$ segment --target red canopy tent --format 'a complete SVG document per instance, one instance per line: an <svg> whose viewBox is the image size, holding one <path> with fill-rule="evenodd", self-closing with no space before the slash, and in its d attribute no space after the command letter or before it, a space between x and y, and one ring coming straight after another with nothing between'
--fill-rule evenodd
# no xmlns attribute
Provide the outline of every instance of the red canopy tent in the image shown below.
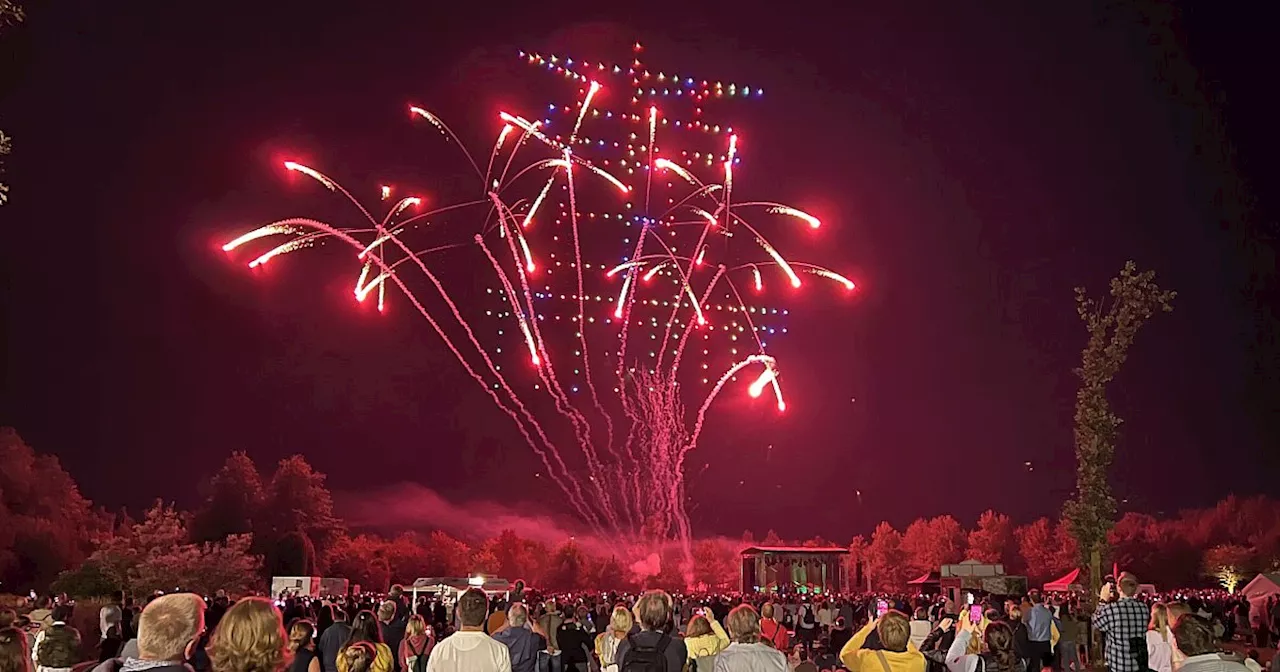
<svg viewBox="0 0 1280 672"><path fill-rule="evenodd" d="M908 582L908 585L920 586L927 585L935 585L940 583L940 578L938 572L927 572L919 577Z"/></svg>
<svg viewBox="0 0 1280 672"><path fill-rule="evenodd" d="M1045 584L1043 588L1045 592L1067 592L1080 587L1078 581L1080 573L1080 569L1073 569L1072 571L1057 580Z"/></svg>

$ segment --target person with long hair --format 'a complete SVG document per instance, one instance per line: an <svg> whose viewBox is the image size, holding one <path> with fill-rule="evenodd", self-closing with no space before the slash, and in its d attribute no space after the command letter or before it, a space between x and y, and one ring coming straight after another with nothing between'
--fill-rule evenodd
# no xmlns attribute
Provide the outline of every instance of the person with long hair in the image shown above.
<svg viewBox="0 0 1280 672"><path fill-rule="evenodd" d="M604 672L618 672L616 657L616 653L619 643L627 637L635 623L630 610L620 604L613 609L606 631L600 633L595 639L595 651Z"/></svg>
<svg viewBox="0 0 1280 672"><path fill-rule="evenodd" d="M1172 645L1168 620L1167 608L1165 604L1158 602L1151 607L1151 618L1146 636L1148 660L1148 667L1156 672L1172 672Z"/></svg>
<svg viewBox="0 0 1280 672"><path fill-rule="evenodd" d="M337 672L352 672L349 665L357 662L355 658L365 655L365 652L351 652L352 644L367 643L373 647L375 655L368 668L368 672L391 672L394 668L394 658L392 652L382 640L377 619L371 610L360 610L352 623L349 637L338 653L336 664Z"/></svg>
<svg viewBox="0 0 1280 672"><path fill-rule="evenodd" d="M28 639L26 633L17 627L7 627L0 630L0 672L32 672L32 661L28 649Z"/></svg>
<svg viewBox="0 0 1280 672"><path fill-rule="evenodd" d="M399 653L399 660L405 672L417 672L425 668L430 652L434 645L434 641L424 618L418 614L414 614L409 619L406 626L405 636L401 642Z"/></svg>
<svg viewBox="0 0 1280 672"><path fill-rule="evenodd" d="M272 602L264 598L245 598L232 605L222 617L209 641L208 650L214 672L281 672L289 662L291 658L280 612Z"/></svg>
<svg viewBox="0 0 1280 672"><path fill-rule="evenodd" d="M690 661L696 661L697 669L712 669L717 655L730 644L730 639L725 631L716 620L710 609L698 608L685 630L685 642Z"/></svg>
<svg viewBox="0 0 1280 672"><path fill-rule="evenodd" d="M311 621L304 619L297 619L290 625L289 630L287 647L293 658L292 662L289 667L289 672L321 672L320 660L315 649L316 628Z"/></svg>
<svg viewBox="0 0 1280 672"><path fill-rule="evenodd" d="M979 654L968 653L971 641L976 635L980 626L970 623L966 620L961 627L947 654L947 667L950 672L1018 672L1026 672L1026 663L1015 651L1014 632L1008 624L1002 621L991 622L987 625L983 634L983 653Z"/></svg>

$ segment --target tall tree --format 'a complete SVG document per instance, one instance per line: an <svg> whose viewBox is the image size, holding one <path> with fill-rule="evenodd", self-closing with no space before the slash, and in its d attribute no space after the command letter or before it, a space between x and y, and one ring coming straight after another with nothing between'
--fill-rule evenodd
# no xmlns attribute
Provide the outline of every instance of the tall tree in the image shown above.
<svg viewBox="0 0 1280 672"><path fill-rule="evenodd" d="M1012 570L1014 551L1014 527L1008 516L987 509L979 518L977 527L969 533L969 558L986 563L1001 563L1006 565L1006 571Z"/></svg>
<svg viewBox="0 0 1280 672"><path fill-rule="evenodd" d="M221 468L209 481L206 500L194 515L191 528L192 537L198 541L210 541L222 539L229 535L254 532L254 522L260 512L264 496L262 481L256 466L245 452L237 451L231 454Z"/></svg>
<svg viewBox="0 0 1280 672"><path fill-rule="evenodd" d="M1222 544L1209 549L1205 552L1204 560L1205 570L1208 575L1217 578L1225 589L1229 592L1234 593L1239 583L1253 571L1256 557L1252 548L1236 544Z"/></svg>
<svg viewBox="0 0 1280 672"><path fill-rule="evenodd" d="M1077 459L1077 485L1074 498L1065 503L1064 512L1080 551L1082 564L1088 565L1092 596L1097 594L1101 584L1101 567L1108 534L1114 522L1116 510L1108 478L1121 419L1111 411L1105 391L1126 359L1137 332L1157 311L1170 312L1176 292L1163 290L1155 283L1153 271L1138 272L1135 263L1130 260L1110 283L1109 299L1096 300L1088 297L1084 288L1076 288L1077 313L1085 324L1088 337L1076 374L1082 382L1077 394L1073 433Z"/></svg>
<svg viewBox="0 0 1280 672"><path fill-rule="evenodd" d="M865 561L865 570L873 587L883 590L897 589L905 585L907 578L905 573L907 556L902 546L902 535L886 521L880 523L874 531L864 553Z"/></svg>
<svg viewBox="0 0 1280 672"><path fill-rule="evenodd" d="M1041 583L1059 578L1076 566L1077 559L1074 541L1061 524L1055 524L1046 518L1040 518L1032 523L1015 529L1015 535L1019 551L1028 576L1034 583Z"/></svg>
<svg viewBox="0 0 1280 672"><path fill-rule="evenodd" d="M300 532L308 536L319 554L323 557L326 549L337 537L341 530L341 523L333 514L332 496L325 484L325 474L315 471L301 455L295 455L280 461L267 489L261 511L261 524L256 526L260 548L266 548L289 533Z"/></svg>
<svg viewBox="0 0 1280 672"><path fill-rule="evenodd" d="M577 589L581 580L586 558L578 546L571 538L554 551L549 560L549 567L545 579L548 588L553 590L566 591Z"/></svg>
<svg viewBox="0 0 1280 672"><path fill-rule="evenodd" d="M931 519L919 519L910 524L903 535L902 547L907 557L907 564L912 573L917 575L925 572L938 571L943 564L958 562L964 559L966 536L959 522L949 514Z"/></svg>

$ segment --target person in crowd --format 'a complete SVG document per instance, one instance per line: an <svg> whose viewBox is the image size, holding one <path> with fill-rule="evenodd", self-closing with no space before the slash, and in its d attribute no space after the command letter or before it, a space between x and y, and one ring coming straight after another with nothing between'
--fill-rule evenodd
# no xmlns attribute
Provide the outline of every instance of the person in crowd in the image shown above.
<svg viewBox="0 0 1280 672"><path fill-rule="evenodd" d="M1045 603L1043 596L1039 591L1033 590L1028 596L1029 608L1024 614L1028 640L1027 645L1027 652L1033 667L1037 669L1052 665L1054 618L1053 613Z"/></svg>
<svg viewBox="0 0 1280 672"><path fill-rule="evenodd" d="M1192 613L1190 606L1186 602L1180 601L1176 601L1167 604L1166 609L1166 620L1169 625L1169 639L1172 653L1171 658L1172 669L1179 670L1185 657L1180 651L1176 641L1176 634L1173 630L1173 625L1183 616Z"/></svg>
<svg viewBox="0 0 1280 672"><path fill-rule="evenodd" d="M118 605L108 604L100 609L99 619L100 635L97 650L97 661L101 662L118 655L124 643L122 622L123 613Z"/></svg>
<svg viewBox="0 0 1280 672"><path fill-rule="evenodd" d="M327 605L321 609L330 610L332 624L321 633L317 646L321 663L321 672L337 672L337 660L338 654L350 637L351 627L347 620L346 612L334 606Z"/></svg>
<svg viewBox="0 0 1280 672"><path fill-rule="evenodd" d="M657 667L659 658L665 662L665 669L671 672L682 670L688 657L686 645L682 640L673 638L666 632L673 615L673 604L670 596L665 591L653 590L642 595L633 607L633 614L641 632L630 635L619 644L614 658L621 670L625 672L634 665L636 669L662 669Z"/></svg>
<svg viewBox="0 0 1280 672"><path fill-rule="evenodd" d="M833 627L829 636L829 646L831 651L838 652L852 636L853 632L844 616L837 616Z"/></svg>
<svg viewBox="0 0 1280 672"><path fill-rule="evenodd" d="M509 649L482 631L488 614L488 599L483 591L473 588L464 592L457 600L456 609L459 630L439 642L430 652L426 672L511 672L512 668Z"/></svg>
<svg viewBox="0 0 1280 672"><path fill-rule="evenodd" d="M872 620L849 640L842 648L839 655L840 660L850 672L926 672L926 659L910 642L910 622L906 615L896 610L890 610L882 617ZM863 648L864 643L873 632L877 635L882 649Z"/></svg>
<svg viewBox="0 0 1280 672"><path fill-rule="evenodd" d="M281 672L290 661L289 639L285 632L281 614L272 601L264 598L251 597L239 600L224 613L209 641L208 649L213 672Z"/></svg>
<svg viewBox="0 0 1280 672"><path fill-rule="evenodd" d="M80 651L81 645L81 635L76 629L61 622L56 622L42 633L42 638L39 649L36 653L36 666L37 672L70 672L71 668L81 661Z"/></svg>
<svg viewBox="0 0 1280 672"><path fill-rule="evenodd" d="M1093 627L1106 635L1104 657L1109 672L1143 672L1146 668L1146 651L1145 640L1147 627L1150 620L1150 612L1147 606L1136 598L1139 583L1135 576L1126 572L1118 580L1119 597L1115 599L1115 585L1109 581L1102 587L1099 606L1093 617Z"/></svg>
<svg viewBox="0 0 1280 672"><path fill-rule="evenodd" d="M1172 672L1172 648L1168 623L1167 606L1158 602L1151 606L1151 617L1146 637L1148 668L1155 672Z"/></svg>
<svg viewBox="0 0 1280 672"><path fill-rule="evenodd" d="M747 604L741 604L730 611L726 618L726 625L732 642L717 655L713 672L786 672L788 668L786 655L772 645L762 640L761 619L755 608Z"/></svg>
<svg viewBox="0 0 1280 672"><path fill-rule="evenodd" d="M971 623L966 619L960 624L960 628L946 655L947 669L951 672L1027 672L1025 661L1019 658L1015 649L1013 631L1009 624L1003 621L988 623L982 633L983 640L980 653L972 653L973 649L971 643L978 635L982 624Z"/></svg>
<svg viewBox="0 0 1280 672"><path fill-rule="evenodd" d="M1027 669L1033 669L1031 646L1028 628L1024 617L1024 613L1021 605L1014 605L1008 612L1008 624L1014 634L1014 650L1018 657L1024 662ZM1034 669L1041 669L1038 665Z"/></svg>
<svg viewBox="0 0 1280 672"><path fill-rule="evenodd" d="M339 651L335 661L337 672L349 672L346 664L353 662L345 654L352 645L362 642L367 642L373 647L375 654L373 661L369 665L369 672L392 672L394 665L394 657L389 648L382 640L376 617L370 610L360 610L352 623L348 638ZM364 652L355 652L354 657L360 657Z"/></svg>
<svg viewBox="0 0 1280 672"><path fill-rule="evenodd" d="M377 649L374 643L366 641L361 641L344 648L340 659L344 661L343 664L349 672L370 672L377 657Z"/></svg>
<svg viewBox="0 0 1280 672"><path fill-rule="evenodd" d="M1080 643L1082 639L1084 630L1075 610L1070 604L1063 604L1060 608L1059 627L1061 636L1055 649L1056 659L1056 669L1060 672L1078 672L1083 670L1084 666L1080 653Z"/></svg>
<svg viewBox="0 0 1280 672"><path fill-rule="evenodd" d="M919 648L926 659L928 672L943 672L947 669L946 656L956 636L955 630L952 626L957 621L950 617L943 617L937 626L929 634Z"/></svg>
<svg viewBox="0 0 1280 672"><path fill-rule="evenodd" d="M797 639L803 644L805 648L811 648L817 637L818 631L818 620L816 611L813 605L806 600L799 608L797 615L796 628Z"/></svg>
<svg viewBox="0 0 1280 672"><path fill-rule="evenodd" d="M563 618L560 612L558 604L555 600L548 600L544 605L545 613L538 618L537 621L540 628L548 637L548 646L547 650L554 655L560 651L558 639L558 631L560 626L563 622Z"/></svg>
<svg viewBox="0 0 1280 672"><path fill-rule="evenodd" d="M383 641L391 651L398 653L406 631L407 621L400 620L399 614L403 613L407 616L407 608L402 606L402 602L395 599L389 599L382 602L378 610L379 629ZM404 671L398 655L394 667L397 672Z"/></svg>
<svg viewBox="0 0 1280 672"><path fill-rule="evenodd" d="M1181 672L1246 672L1247 668L1241 657L1235 655L1220 653L1211 623L1206 619L1194 614L1187 614L1179 617L1172 629L1177 645L1185 657L1179 670Z"/></svg>
<svg viewBox="0 0 1280 672"><path fill-rule="evenodd" d="M729 636L716 620L711 609L701 608L695 612L686 629L684 638L689 660L696 662L696 670L713 670L716 656L730 644Z"/></svg>
<svg viewBox="0 0 1280 672"><path fill-rule="evenodd" d="M397 659L403 672L425 672L429 654L435 643L423 616L415 613L407 620L405 636L400 645Z"/></svg>
<svg viewBox="0 0 1280 672"><path fill-rule="evenodd" d="M916 608L914 616L910 623L910 642L920 651L924 641L933 630L933 626L928 617L928 613L926 608L922 606Z"/></svg>
<svg viewBox="0 0 1280 672"><path fill-rule="evenodd" d="M634 620L630 611L625 606L619 605L613 609L606 629L596 637L595 644L596 655L603 672L618 672L616 653L619 645L630 633L634 625Z"/></svg>
<svg viewBox="0 0 1280 672"><path fill-rule="evenodd" d="M823 600L817 612L820 630L825 633L830 631L834 624L836 612L829 598Z"/></svg>
<svg viewBox="0 0 1280 672"><path fill-rule="evenodd" d="M485 628L485 632L492 636L504 628L506 623L507 613L507 604L499 598L496 598L491 608L491 612L487 620Z"/></svg>
<svg viewBox="0 0 1280 672"><path fill-rule="evenodd" d="M95 667L93 672L117 672L139 670L150 672L189 672L193 669L185 662L205 627L205 603L199 596L189 593L175 593L155 598L149 602L138 617L137 637L135 641L136 654L125 657L108 659Z"/></svg>
<svg viewBox="0 0 1280 672"><path fill-rule="evenodd" d="M12 624L17 622L16 612L10 625L0 629L0 672L32 672L32 663L28 647L28 638L26 633Z"/></svg>
<svg viewBox="0 0 1280 672"><path fill-rule="evenodd" d="M492 637L508 648L512 672L536 672L539 653L546 650L548 644L545 636L537 631L538 627L530 617L528 607L520 602L513 602L508 609L506 621L503 628Z"/></svg>
<svg viewBox="0 0 1280 672"><path fill-rule="evenodd" d="M761 640L779 650L784 651L788 650L790 643L790 636L788 631L775 617L777 606L771 602L766 602L761 608L759 625L761 633Z"/></svg>
<svg viewBox="0 0 1280 672"><path fill-rule="evenodd" d="M320 659L316 652L315 639L316 628L309 620L300 619L293 622L289 627L287 648L292 656L292 661L289 667L289 672L321 672Z"/></svg>
<svg viewBox="0 0 1280 672"><path fill-rule="evenodd" d="M42 595L36 598L36 607L27 615L32 624L42 629L49 626L54 622L53 615L53 603L52 598L46 595Z"/></svg>
<svg viewBox="0 0 1280 672"><path fill-rule="evenodd" d="M560 627L556 638L561 649L561 669L565 672L587 672L588 661L591 660L592 637L583 624L587 615L587 609L583 606L579 606L574 610L565 612L565 620Z"/></svg>
<svg viewBox="0 0 1280 672"><path fill-rule="evenodd" d="M795 663L792 668L793 672L819 672L817 665L813 662L811 654L809 649L804 647L797 647Z"/></svg>

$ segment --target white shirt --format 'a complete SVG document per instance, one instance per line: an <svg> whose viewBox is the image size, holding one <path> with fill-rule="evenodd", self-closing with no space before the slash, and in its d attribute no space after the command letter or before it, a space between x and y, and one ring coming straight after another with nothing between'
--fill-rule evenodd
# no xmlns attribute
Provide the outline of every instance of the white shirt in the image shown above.
<svg viewBox="0 0 1280 672"><path fill-rule="evenodd" d="M1153 630L1148 630L1146 634L1146 640L1148 656L1148 667L1156 672L1172 672L1172 661L1173 651L1171 637L1167 639L1158 632ZM1166 630L1165 635L1172 635Z"/></svg>
<svg viewBox="0 0 1280 672"><path fill-rule="evenodd" d="M428 658L427 672L511 672L510 653L506 646L482 632L459 631L439 642L432 650Z"/></svg>

